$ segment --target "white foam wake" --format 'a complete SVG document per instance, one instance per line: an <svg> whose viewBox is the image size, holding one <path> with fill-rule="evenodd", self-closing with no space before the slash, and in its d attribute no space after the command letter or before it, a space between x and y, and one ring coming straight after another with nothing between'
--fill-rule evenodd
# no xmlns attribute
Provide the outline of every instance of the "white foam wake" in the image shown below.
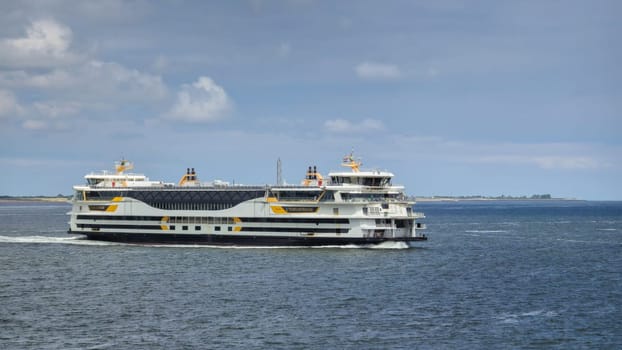
<svg viewBox="0 0 622 350"><path fill-rule="evenodd" d="M111 242L95 241L86 239L86 237L82 236L56 237L54 236L0 236L0 243L10 243L33 244L63 244L86 245L113 245L118 244Z"/></svg>
<svg viewBox="0 0 622 350"><path fill-rule="evenodd" d="M389 241L377 244L361 245L352 244L346 245L336 245L314 246L309 247L303 246L237 246L215 245L179 244L135 244L90 240L83 236L70 236L66 237L48 236L0 236L0 243L33 244L67 244L78 245L101 246L119 245L162 248L187 248L234 249L384 249L388 250L405 249L409 249L411 246L404 242L391 242Z"/></svg>
<svg viewBox="0 0 622 350"><path fill-rule="evenodd" d="M408 244L409 243L404 242L386 241L388 242L385 242L369 246L370 249L408 249L412 247Z"/></svg>
<svg viewBox="0 0 622 350"><path fill-rule="evenodd" d="M588 244L605 244L618 245L622 245L622 242L611 241L595 240L586 240L568 239L564 239L558 238L557 241L567 242L571 243Z"/></svg>
<svg viewBox="0 0 622 350"><path fill-rule="evenodd" d="M518 323L522 321L526 321L533 318L553 318L558 316L558 313L554 311L540 310L536 310L527 312L515 314L509 313L503 313L496 318L499 319L501 323Z"/></svg>

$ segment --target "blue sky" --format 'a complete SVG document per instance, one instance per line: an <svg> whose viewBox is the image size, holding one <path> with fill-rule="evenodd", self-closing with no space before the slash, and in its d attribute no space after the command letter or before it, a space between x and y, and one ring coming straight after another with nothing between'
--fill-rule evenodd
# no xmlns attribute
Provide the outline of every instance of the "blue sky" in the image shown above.
<svg viewBox="0 0 622 350"><path fill-rule="evenodd" d="M88 171L107 169L122 156L135 162L137 170L156 180L176 181L188 166L196 168L202 180L218 179L247 184L274 183L277 157L282 159L284 179L298 184L308 165L316 165L323 172L338 170L341 157L353 149L366 167L392 170L409 195L528 195L539 193L586 199L622 199L622 86L621 3L617 1L295 1L104 1L82 2L56 0L0 3L0 195L67 195Z"/></svg>

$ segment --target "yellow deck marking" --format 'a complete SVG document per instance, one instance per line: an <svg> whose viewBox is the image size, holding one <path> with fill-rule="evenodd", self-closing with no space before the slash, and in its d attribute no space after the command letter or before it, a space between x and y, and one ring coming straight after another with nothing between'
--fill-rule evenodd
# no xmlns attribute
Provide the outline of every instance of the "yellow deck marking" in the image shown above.
<svg viewBox="0 0 622 350"><path fill-rule="evenodd" d="M271 206L271 210L276 214L285 214L287 213L285 209L281 206Z"/></svg>

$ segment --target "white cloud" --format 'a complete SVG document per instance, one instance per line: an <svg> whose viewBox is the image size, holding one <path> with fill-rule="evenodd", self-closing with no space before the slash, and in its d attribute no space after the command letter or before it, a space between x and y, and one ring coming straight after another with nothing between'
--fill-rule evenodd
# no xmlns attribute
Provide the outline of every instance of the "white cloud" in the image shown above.
<svg viewBox="0 0 622 350"><path fill-rule="evenodd" d="M29 130L43 130L48 128L48 123L42 120L32 120L30 119L23 122L22 125L23 128Z"/></svg>
<svg viewBox="0 0 622 350"><path fill-rule="evenodd" d="M50 19L33 21L27 29L25 37L5 39L0 42L0 65L4 65L12 67L51 67L62 65L70 64L80 60L80 56L72 53L68 50L72 40L72 32L70 28Z"/></svg>
<svg viewBox="0 0 622 350"><path fill-rule="evenodd" d="M47 100L49 101L38 101L31 104L24 108L24 112L20 119L22 128L32 131L47 130L67 130L78 121L77 116L81 111L83 107L79 102L63 101Z"/></svg>
<svg viewBox="0 0 622 350"><path fill-rule="evenodd" d="M333 120L328 120L324 122L324 126L329 132L340 133L362 133L372 131L384 130L384 126L382 122L378 120L372 119L365 119L359 122L354 122L347 120L338 118Z"/></svg>
<svg viewBox="0 0 622 350"><path fill-rule="evenodd" d="M127 68L117 63L92 60L68 67L59 68L46 72L32 72L23 70L9 71L0 75L0 86L21 88L45 89L55 94L77 96L99 100L113 99L130 100L146 100L159 99L164 97L169 93L160 76L141 72L137 70Z"/></svg>
<svg viewBox="0 0 622 350"><path fill-rule="evenodd" d="M107 62L75 53L72 49L73 32L70 28L51 19L32 21L23 37L0 39L0 114L10 114L13 119L18 120L25 129L38 130L49 128L62 129L73 123L65 117L78 118L81 112L108 109L119 109L129 102L155 102L164 100L168 95L168 90L160 76L129 68L116 62ZM34 101L22 106L17 103L17 99L5 88L35 97Z"/></svg>
<svg viewBox="0 0 622 350"><path fill-rule="evenodd" d="M518 166L527 165L534 165L542 169L578 170L585 169L594 169L608 167L607 163L589 156L573 155L548 155L526 154L501 154L499 155L484 155L465 158L465 161L471 163L490 164Z"/></svg>
<svg viewBox="0 0 622 350"><path fill-rule="evenodd" d="M18 114L22 112L22 107L18 104L17 100L12 92L7 90L0 90L0 116L9 115L15 113L19 113Z"/></svg>
<svg viewBox="0 0 622 350"><path fill-rule="evenodd" d="M612 167L615 163L612 159L619 158L619 154L612 153L598 145L579 143L483 143L455 141L432 137L394 136L389 139L394 140L398 155L400 150L418 149L417 157L428 159L443 159L455 164L488 165L503 167L534 167L546 170L583 170L602 169Z"/></svg>
<svg viewBox="0 0 622 350"><path fill-rule="evenodd" d="M178 94L176 103L172 108L167 117L173 119L191 122L212 122L224 118L228 111L232 110L232 103L223 88L215 83L210 77L202 76L196 82L191 85L183 85L181 90Z"/></svg>
<svg viewBox="0 0 622 350"><path fill-rule="evenodd" d="M55 101L48 101L44 102L35 102L33 105L34 109L41 115L53 118L60 118L76 114L80 111L82 106L78 102Z"/></svg>
<svg viewBox="0 0 622 350"><path fill-rule="evenodd" d="M541 168L548 169L592 169L602 167L606 167L607 165L589 157L583 156L567 156L563 157L557 156L551 156L547 157L536 157L533 159Z"/></svg>
<svg viewBox="0 0 622 350"><path fill-rule="evenodd" d="M99 93L103 92L108 95L118 98L137 100L159 99L167 95L167 89L160 76L143 73L137 70L127 68L119 64L112 62L91 61L79 68L77 79L78 77L80 86L92 85L93 92Z"/></svg>
<svg viewBox="0 0 622 350"><path fill-rule="evenodd" d="M0 67L5 68L0 71L0 115L5 115L19 122L25 130L58 130L70 127L83 111L91 111L106 108L116 109L131 101L159 101L168 95L168 90L160 76L142 72L114 62L106 62L74 53L71 49L73 34L70 28L51 19L33 21L27 28L23 37L0 39ZM17 103L17 98L9 91L1 88L8 88L37 96L35 100L23 106Z"/></svg>
<svg viewBox="0 0 622 350"><path fill-rule="evenodd" d="M611 162L607 159L611 157L594 145L577 143L558 143L524 144L502 143L500 144L464 144L460 146L470 154L463 154L463 161L468 163L497 165L502 166L533 166L547 170L585 170L611 167Z"/></svg>
<svg viewBox="0 0 622 350"><path fill-rule="evenodd" d="M375 79L388 80L401 78L402 74L400 70L396 65L376 63L370 62L363 62L355 67L355 71L358 77L365 79Z"/></svg>
<svg viewBox="0 0 622 350"><path fill-rule="evenodd" d="M0 90L0 117L5 116L7 120L11 120L20 124L23 128L28 130L61 129L66 129L69 125L67 117L77 114L80 111L81 105L75 102L55 101L44 101L46 102L37 101L25 106L21 106L17 101L12 92L5 90Z"/></svg>
<svg viewBox="0 0 622 350"><path fill-rule="evenodd" d="M57 69L42 73L30 73L24 70L4 71L0 76L0 85L9 87L24 88L53 89L64 88L73 84L74 76L64 69Z"/></svg>

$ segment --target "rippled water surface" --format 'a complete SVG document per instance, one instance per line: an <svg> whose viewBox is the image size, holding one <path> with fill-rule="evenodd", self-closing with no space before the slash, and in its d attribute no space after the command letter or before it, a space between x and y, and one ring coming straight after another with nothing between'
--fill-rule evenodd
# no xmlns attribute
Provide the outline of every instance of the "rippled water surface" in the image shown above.
<svg viewBox="0 0 622 350"><path fill-rule="evenodd" d="M544 201L540 202L469 202L417 204L416 210L426 212L429 241L410 248L395 244L378 247L312 248L232 248L125 245L90 241L66 234L68 204L0 203L0 342L3 348L61 349L278 348L294 349L439 348L622 348L622 202L560 202Z"/></svg>

